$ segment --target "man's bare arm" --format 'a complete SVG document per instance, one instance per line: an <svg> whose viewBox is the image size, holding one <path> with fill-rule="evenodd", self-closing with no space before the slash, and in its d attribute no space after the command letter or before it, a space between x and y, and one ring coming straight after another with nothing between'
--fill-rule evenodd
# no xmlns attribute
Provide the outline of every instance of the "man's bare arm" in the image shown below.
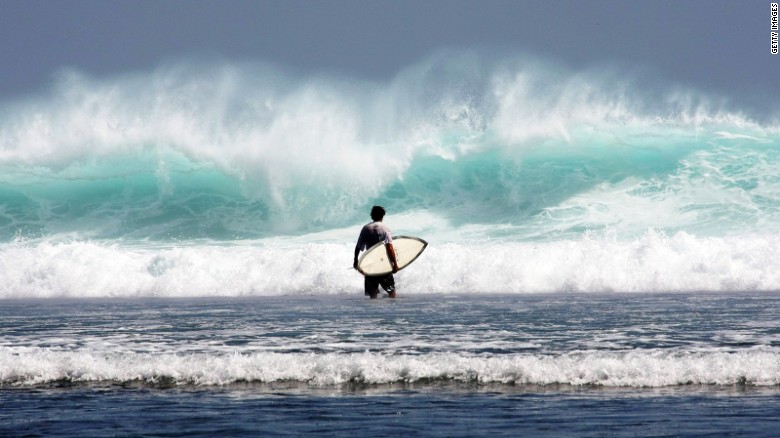
<svg viewBox="0 0 780 438"><path fill-rule="evenodd" d="M392 243L387 243L385 246L388 256L388 258L391 264L393 273L397 273L399 269L397 263L397 261L395 251L393 246Z"/></svg>
<svg viewBox="0 0 780 438"><path fill-rule="evenodd" d="M354 255L353 268L357 270L358 268L358 258L360 251L360 247L356 245Z"/></svg>

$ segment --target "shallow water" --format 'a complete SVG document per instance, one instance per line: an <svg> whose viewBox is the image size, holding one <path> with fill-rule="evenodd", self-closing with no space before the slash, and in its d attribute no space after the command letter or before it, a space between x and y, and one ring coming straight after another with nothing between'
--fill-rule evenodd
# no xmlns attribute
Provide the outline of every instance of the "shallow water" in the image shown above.
<svg viewBox="0 0 780 438"><path fill-rule="evenodd" d="M179 389L124 388L114 387L0 391L0 400L4 408L0 417L0 432L7 436L138 436L239 436L312 434L326 436L340 436L357 433L366 436L473 436L477 435L588 436L775 436L777 428L776 409L780 396L776 390L728 389L693 387L670 389L606 389L517 387L513 388L493 388L459 387L455 385L354 388L306 388L265 385L237 388Z"/></svg>
<svg viewBox="0 0 780 438"><path fill-rule="evenodd" d="M622 436L776 435L776 406L780 398L780 322L775 317L780 297L774 293L678 294L428 295L370 301L359 296L300 296L233 298L50 300L4 301L0 311L1 432L8 436L201 435L249 436L267 434L467 436L477 435Z"/></svg>

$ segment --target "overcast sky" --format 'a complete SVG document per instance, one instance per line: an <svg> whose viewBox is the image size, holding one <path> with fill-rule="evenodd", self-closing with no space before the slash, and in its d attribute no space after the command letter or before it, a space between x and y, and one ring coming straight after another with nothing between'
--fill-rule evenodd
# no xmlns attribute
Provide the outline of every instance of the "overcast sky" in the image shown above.
<svg viewBox="0 0 780 438"><path fill-rule="evenodd" d="M127 0L0 0L0 98L18 97L45 89L57 71L68 66L99 77L127 71L149 70L163 62L192 57L217 58L228 62L263 61L308 73L334 73L365 79L387 79L442 48L529 52L579 70L612 62L631 65L656 75L659 80L730 98L734 103L754 109L777 108L780 103L780 55L770 54L770 0L627 1L599 0L552 1L492 0L220 0Z"/></svg>

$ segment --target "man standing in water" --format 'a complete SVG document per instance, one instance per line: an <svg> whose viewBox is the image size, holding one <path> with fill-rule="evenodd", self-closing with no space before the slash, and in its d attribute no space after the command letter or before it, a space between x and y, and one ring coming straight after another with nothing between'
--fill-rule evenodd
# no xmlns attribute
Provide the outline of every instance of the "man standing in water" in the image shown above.
<svg viewBox="0 0 780 438"><path fill-rule="evenodd" d="M358 256L361 251L367 249L380 242L384 243L393 272L383 276L364 276L365 292L371 299L377 298L380 286L387 292L390 298L396 298L396 292L393 274L399 270L392 242L392 237L390 229L382 223L383 218L386 212L384 208L380 206L374 206L371 211L371 217L373 221L362 228L355 248L353 268L358 269Z"/></svg>

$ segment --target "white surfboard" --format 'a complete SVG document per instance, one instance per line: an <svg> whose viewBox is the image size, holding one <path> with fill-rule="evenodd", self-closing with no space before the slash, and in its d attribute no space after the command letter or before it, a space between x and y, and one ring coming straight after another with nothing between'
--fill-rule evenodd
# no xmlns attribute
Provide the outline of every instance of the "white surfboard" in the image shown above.
<svg viewBox="0 0 780 438"><path fill-rule="evenodd" d="M358 271L367 276L374 276L385 275L392 272L392 267L387 255L383 242L380 242L368 249L361 257L358 263ZM400 270L412 263L424 250L428 244L425 240L416 237L404 236L393 237L392 243L395 250L397 263Z"/></svg>

